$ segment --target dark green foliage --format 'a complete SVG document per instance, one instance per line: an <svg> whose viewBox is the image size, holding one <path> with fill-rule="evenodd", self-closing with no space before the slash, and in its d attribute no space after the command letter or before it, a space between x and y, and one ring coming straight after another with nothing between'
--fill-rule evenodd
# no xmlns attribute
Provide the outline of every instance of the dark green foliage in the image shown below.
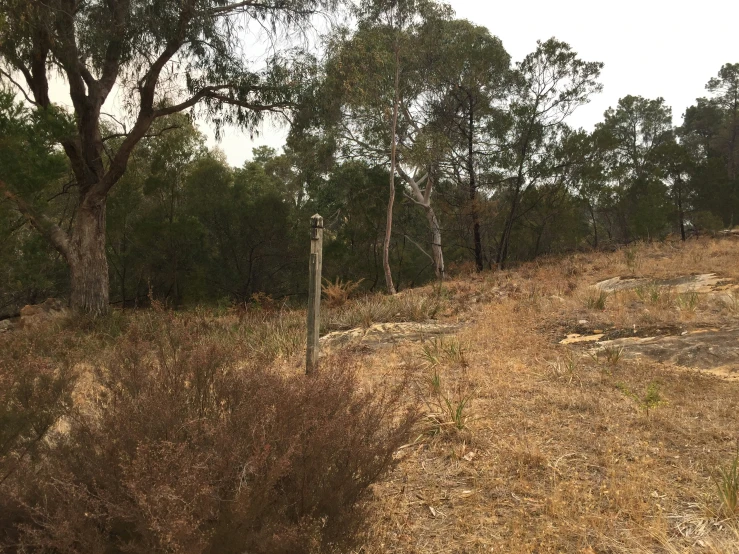
<svg viewBox="0 0 739 554"><path fill-rule="evenodd" d="M127 149L126 137L112 120L97 124L104 153L100 179L80 186L68 150L83 109L75 103L75 117L48 102L40 109L24 107L5 91L0 96L0 181L46 219L22 218L9 201L0 205L0 316L15 314L21 305L68 294L70 285L59 243L36 237L53 226L67 232L80 219L81 193L107 184L107 254L111 303L131 307L157 299L179 307L199 303L249 303L253 297L300 301L305 297L309 216L319 212L326 220L324 274L330 280L362 281L362 289L378 290L384 281L382 264L392 141L396 143L395 203L389 251L390 271L399 289L433 280L440 249L448 266L484 269L551 253L701 233L733 226L739 216L739 64L725 64L707 85L707 95L686 110L682 126L674 129L671 109L663 100L627 95L608 111L592 133L568 127L567 118L600 90L601 63L583 61L567 43L554 38L536 43L536 50L514 65L500 40L484 28L455 18L449 6L428 0L401 2L367 1L359 5L357 29L341 28L330 35L324 67L304 55L269 60L264 71L251 70L235 51L229 17L246 14L276 29L305 21L313 9L332 8L334 3L308 0L276 5L276 10L203 1L178 44L183 68L193 70L179 92L186 97L214 81L223 82L228 95L208 89L201 98L205 112L218 126L237 121L249 127L262 118L262 106L291 108L295 114L284 153L262 147L240 168L229 167L220 152L208 150L190 115L173 104L179 95L163 96L136 147L126 154L126 172L115 178L116 152ZM132 2L122 24L104 3L83 1L77 14L80 58L96 71L104 71L106 55L115 55L135 74L146 69L141 47L157 53L174 32L181 2ZM25 5L14 0L0 0L19 12L4 23L3 64L27 62L38 45L31 32L44 17L61 18L57 3ZM399 105L395 139L390 132L396 92ZM112 40L118 40L120 51L107 52ZM124 34L109 37L113 26Z"/></svg>
<svg viewBox="0 0 739 554"><path fill-rule="evenodd" d="M53 149L55 135L68 125L63 112L35 113L25 107L14 99L13 95L0 89L0 180L23 194L29 204L47 207L49 212L64 223L68 222L70 210L66 198L58 197L55 193L66 173L66 165L62 155ZM50 296L63 295L67 289L66 271L58 253L32 229L30 223L17 212L9 201L5 201L0 190L0 316L14 314L23 304L40 302Z"/></svg>

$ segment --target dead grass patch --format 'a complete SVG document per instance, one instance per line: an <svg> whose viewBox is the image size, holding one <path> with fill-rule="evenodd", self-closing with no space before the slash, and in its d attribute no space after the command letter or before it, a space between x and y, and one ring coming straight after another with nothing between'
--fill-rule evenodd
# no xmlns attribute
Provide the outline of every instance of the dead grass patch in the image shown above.
<svg viewBox="0 0 739 554"><path fill-rule="evenodd" d="M496 275L496 283L515 283L518 293L474 308L474 323L460 334L467 341L465 379L475 385L474 420L461 444L432 440L405 450L399 468L374 491L377 514L362 552L607 552L611 553L656 552L739 552L735 525L717 514L721 503L712 476L733 455L736 437L735 414L739 407L739 385L691 372L679 372L652 362L624 358L619 351L598 360L580 349L558 345L564 327L582 332L602 330L667 329L716 325L732 317L730 310L705 294L697 298L660 294L657 302L643 301L633 290L610 294L603 309L590 309L584 301L593 283L629 271L623 252L580 255L563 261L551 260ZM688 273L714 272L736 279L736 247L733 242L711 240L678 245L636 245L637 275L665 279ZM365 371L372 372L382 360L368 360ZM623 393L624 386L640 400Z"/></svg>

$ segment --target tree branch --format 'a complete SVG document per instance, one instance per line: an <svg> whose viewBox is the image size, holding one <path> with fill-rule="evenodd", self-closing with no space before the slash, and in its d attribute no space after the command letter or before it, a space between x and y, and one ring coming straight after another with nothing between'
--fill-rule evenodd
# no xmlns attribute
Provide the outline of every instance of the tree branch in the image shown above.
<svg viewBox="0 0 739 554"><path fill-rule="evenodd" d="M18 210L39 233L43 235L68 261L71 253L68 235L57 225L41 214L37 214L33 208L24 200L10 190L7 184L0 178L0 190L5 198L9 200L15 204Z"/></svg>
<svg viewBox="0 0 739 554"><path fill-rule="evenodd" d="M21 84L14 80L11 75L4 70L0 69L0 74L6 77L10 82L13 85L18 89L29 103L33 105L37 106L39 105L35 100L31 99L26 91Z"/></svg>
<svg viewBox="0 0 739 554"><path fill-rule="evenodd" d="M172 125L167 127L166 127L155 133L149 133L145 134L142 138L152 138L162 136L166 132L172 130L179 129L182 127L179 125ZM102 139L104 143L105 142L114 138L126 137L129 134L124 132L125 133L115 133L107 136Z"/></svg>

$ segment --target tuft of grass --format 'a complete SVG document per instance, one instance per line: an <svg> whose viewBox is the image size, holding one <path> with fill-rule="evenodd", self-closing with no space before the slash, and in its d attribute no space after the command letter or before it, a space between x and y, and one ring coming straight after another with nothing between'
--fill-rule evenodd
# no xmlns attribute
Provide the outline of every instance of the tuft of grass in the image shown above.
<svg viewBox="0 0 739 554"><path fill-rule="evenodd" d="M614 366L618 364L621 360L623 356L624 347L614 346L608 346L604 348L598 354L599 359L602 357L609 364Z"/></svg>
<svg viewBox="0 0 739 554"><path fill-rule="evenodd" d="M739 294L734 290L729 292L722 298L725 306L731 313L735 314L739 313Z"/></svg>
<svg viewBox="0 0 739 554"><path fill-rule="evenodd" d="M638 249L636 245L632 245L627 247L623 251L624 257L624 261L629 271L633 275L635 275L641 264L641 258Z"/></svg>
<svg viewBox="0 0 739 554"><path fill-rule="evenodd" d="M338 276L334 282L324 278L322 287L322 291L326 301L326 305L330 308L343 306L349 299L352 293L360 286L364 279L355 282L351 280L344 282Z"/></svg>
<svg viewBox="0 0 739 554"><path fill-rule="evenodd" d="M431 435L439 435L450 429L458 432L466 429L469 419L468 408L472 400L472 394L464 394L457 390L457 394L452 395L445 391L438 367L434 367L432 373L426 380L426 391L422 396L424 402L429 410L427 417L431 425L428 431Z"/></svg>
<svg viewBox="0 0 739 554"><path fill-rule="evenodd" d="M461 343L457 337L444 337L440 338L435 338L431 341L422 343L420 357L426 366L433 367L440 365L444 362L463 367L467 367L467 362L465 356L466 346Z"/></svg>
<svg viewBox="0 0 739 554"><path fill-rule="evenodd" d="M585 300L585 304L588 309L601 311L605 310L609 294L605 291L599 290L588 295Z"/></svg>
<svg viewBox="0 0 739 554"><path fill-rule="evenodd" d="M644 285L634 288L635 293L640 301L654 305L664 304L666 296L670 293L664 289L665 288L653 283Z"/></svg>
<svg viewBox="0 0 739 554"><path fill-rule="evenodd" d="M573 351L569 351L567 355L564 359L560 358L553 362L548 362L548 363L552 377L557 380L564 380L569 384L576 379L581 382L579 375L579 366L578 359Z"/></svg>
<svg viewBox="0 0 739 554"><path fill-rule="evenodd" d="M368 327L376 323L399 322L422 322L433 318L444 304L444 300L439 295L430 295L413 291L408 291L404 293L390 296L378 294L364 297L340 307L326 310L326 318L324 323L327 327L335 329L349 329L357 327Z"/></svg>
<svg viewBox="0 0 739 554"><path fill-rule="evenodd" d="M268 318L263 322L248 329L246 343L251 351L259 354L260 358L266 361L270 361L282 357L289 357L298 352L305 346L306 336L305 320L302 313L296 312L289 312L276 317Z"/></svg>
<svg viewBox="0 0 739 554"><path fill-rule="evenodd" d="M692 292L681 293L677 295L675 301L677 306L680 311L691 313L695 312L700 302L700 297L697 292L691 291Z"/></svg>
<svg viewBox="0 0 739 554"><path fill-rule="evenodd" d="M739 447L733 458L726 467L719 467L714 478L723 514L728 518L739 517Z"/></svg>

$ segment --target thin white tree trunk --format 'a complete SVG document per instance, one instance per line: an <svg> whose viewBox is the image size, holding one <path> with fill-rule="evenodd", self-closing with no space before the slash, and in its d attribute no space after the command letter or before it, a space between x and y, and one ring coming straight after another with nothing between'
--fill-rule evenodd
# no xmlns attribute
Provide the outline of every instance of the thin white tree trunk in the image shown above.
<svg viewBox="0 0 739 554"><path fill-rule="evenodd" d="M399 167L399 171L410 187L412 194L411 199L425 210L431 234L432 254L435 273L439 279L444 279L445 269L443 255L441 230L440 225L431 204L431 196L433 189L433 182L430 171L420 178L416 179ZM420 185L426 182L426 187L422 190Z"/></svg>
<svg viewBox="0 0 739 554"><path fill-rule="evenodd" d="M397 127L399 107L399 46L396 40L395 49L395 75L393 109L393 115L391 127L391 147L390 162L389 195L387 213L385 236L383 248L383 265L385 276L387 292L390 294L395 294L396 290L394 286L389 260L389 252L391 239L393 218L393 211L395 196L395 180L397 148Z"/></svg>

